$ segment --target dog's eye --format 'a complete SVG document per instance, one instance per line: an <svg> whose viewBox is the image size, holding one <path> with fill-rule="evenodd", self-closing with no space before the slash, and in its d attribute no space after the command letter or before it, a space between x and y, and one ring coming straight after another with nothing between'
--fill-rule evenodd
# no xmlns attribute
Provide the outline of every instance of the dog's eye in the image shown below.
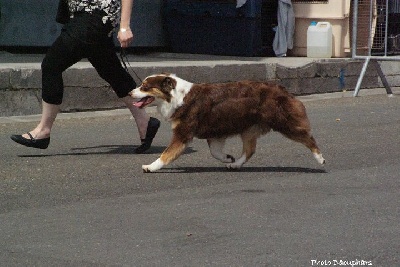
<svg viewBox="0 0 400 267"><path fill-rule="evenodd" d="M150 88L146 86L142 86L141 90L146 92L147 91L151 90L150 89Z"/></svg>

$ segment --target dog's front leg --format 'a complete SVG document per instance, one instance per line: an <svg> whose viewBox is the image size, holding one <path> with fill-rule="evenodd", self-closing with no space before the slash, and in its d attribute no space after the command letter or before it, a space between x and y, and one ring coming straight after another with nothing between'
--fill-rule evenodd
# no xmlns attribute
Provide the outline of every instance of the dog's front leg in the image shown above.
<svg viewBox="0 0 400 267"><path fill-rule="evenodd" d="M173 161L180 156L185 149L187 145L187 144L179 140L174 136L170 144L164 151L158 159L149 165L143 165L142 168L144 172L152 172L156 171L160 169L164 166L168 164Z"/></svg>

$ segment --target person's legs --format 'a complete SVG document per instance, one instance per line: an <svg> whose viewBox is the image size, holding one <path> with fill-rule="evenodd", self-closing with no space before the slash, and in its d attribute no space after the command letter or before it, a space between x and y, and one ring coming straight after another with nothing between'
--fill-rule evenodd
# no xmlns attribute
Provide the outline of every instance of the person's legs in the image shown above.
<svg viewBox="0 0 400 267"><path fill-rule="evenodd" d="M50 137L51 130L60 108L63 96L63 83L62 72L82 58L79 50L74 50L79 46L75 40L63 32L57 39L47 53L41 65L42 71L42 113L40 122L33 130L20 136L15 134L12 138L13 140L23 145L36 147L34 144L30 146L30 141L36 142L42 139L46 139Z"/></svg>
<svg viewBox="0 0 400 267"><path fill-rule="evenodd" d="M132 97L127 96L120 99L126 104L126 105L131 112L135 120L139 133L141 141L141 145L135 149L135 153L139 154L143 153L149 149L156 134L160 125L160 121L158 119L151 117L146 113L145 109L140 109L133 105Z"/></svg>
<svg viewBox="0 0 400 267"><path fill-rule="evenodd" d="M98 47L91 50L96 52L87 58L95 68L100 76L109 83L119 98L123 101L134 117L142 144L134 151L137 153L142 153L149 149L153 139L156 134L160 124L158 120L149 116L144 109L140 109L133 105L133 99L127 94L136 87L136 83L127 71L122 66L120 61L111 45L106 46Z"/></svg>
<svg viewBox="0 0 400 267"><path fill-rule="evenodd" d="M51 130L55 120L59 111L59 105L50 104L45 102L46 101L42 101L42 110L41 119L39 123L30 133L35 139L42 139L50 137ZM27 134L24 134L23 137L27 139L31 137Z"/></svg>
<svg viewBox="0 0 400 267"><path fill-rule="evenodd" d="M125 103L125 104L130 111L133 117L134 118L138 129L139 135L141 139L145 139L146 135L146 131L150 118L150 116L146 113L145 109L140 109L137 107L133 105L133 102L131 96L127 96L120 99Z"/></svg>
<svg viewBox="0 0 400 267"><path fill-rule="evenodd" d="M63 33L55 42L49 50L44 59L41 66L42 72L42 115L40 123L37 126L31 133L35 138L39 139L49 137L52 127L60 108L59 108L62 102L64 88L62 74L67 68L71 66L82 58L79 42L65 33Z"/></svg>

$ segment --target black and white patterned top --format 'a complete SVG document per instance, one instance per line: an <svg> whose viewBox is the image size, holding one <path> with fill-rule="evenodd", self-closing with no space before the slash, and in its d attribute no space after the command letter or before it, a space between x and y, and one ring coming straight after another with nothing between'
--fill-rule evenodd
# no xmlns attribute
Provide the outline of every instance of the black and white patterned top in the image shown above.
<svg viewBox="0 0 400 267"><path fill-rule="evenodd" d="M72 17L75 12L86 12L91 13L95 10L102 10L107 14L103 18L103 23L111 22L111 23L115 28L119 22L120 18L121 6L121 0L67 0L70 12Z"/></svg>

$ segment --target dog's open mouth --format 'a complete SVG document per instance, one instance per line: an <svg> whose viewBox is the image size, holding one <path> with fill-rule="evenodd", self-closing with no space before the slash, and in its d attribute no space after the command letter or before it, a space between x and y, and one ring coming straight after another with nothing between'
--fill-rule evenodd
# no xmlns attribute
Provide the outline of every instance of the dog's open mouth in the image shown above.
<svg viewBox="0 0 400 267"><path fill-rule="evenodd" d="M135 106L139 108L143 108L151 103L155 100L155 98L151 96L148 96L144 97L138 101L134 103L134 107Z"/></svg>

